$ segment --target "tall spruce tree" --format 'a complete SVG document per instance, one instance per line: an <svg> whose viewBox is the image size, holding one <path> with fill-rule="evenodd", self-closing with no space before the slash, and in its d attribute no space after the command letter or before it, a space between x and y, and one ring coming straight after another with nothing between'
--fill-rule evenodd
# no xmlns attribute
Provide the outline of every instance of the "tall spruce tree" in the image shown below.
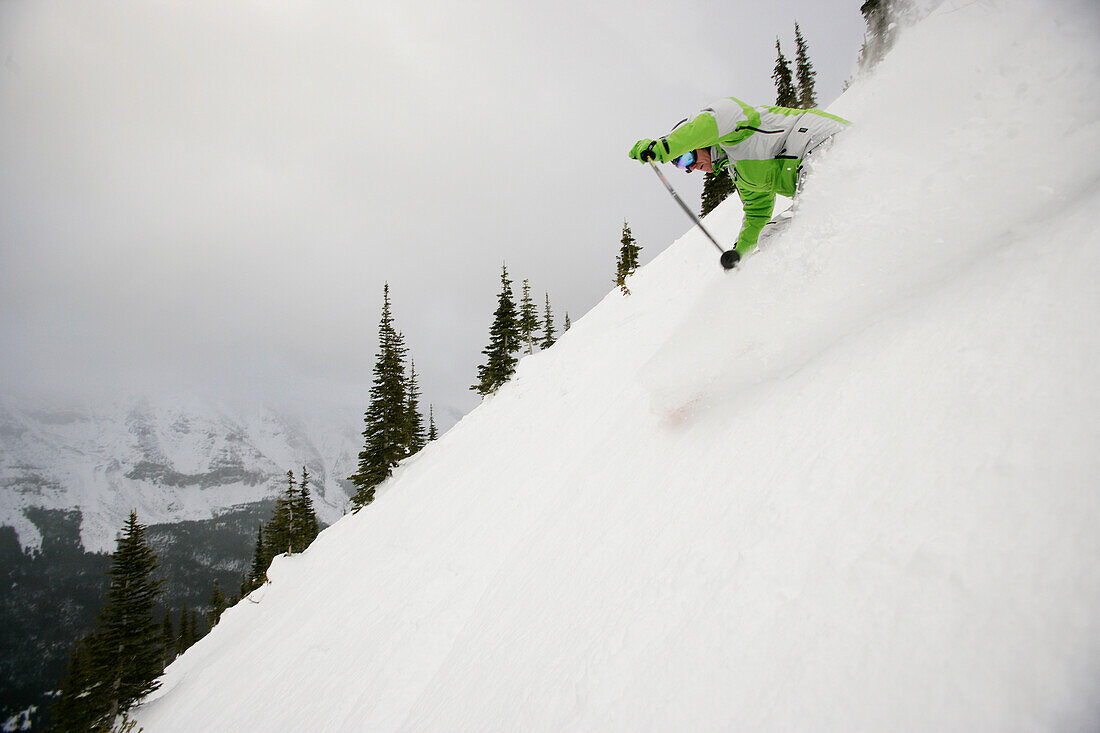
<svg viewBox="0 0 1100 733"><path fill-rule="evenodd" d="M85 727L68 729L81 730L110 726L115 718L158 687L157 679L163 670L162 625L154 621L153 610L164 580L152 578L158 566L157 557L145 538L146 527L138 522L136 512L131 512L112 555L105 604L97 618L96 630L79 644L74 652L58 703L57 718L63 730L76 723Z"/></svg>
<svg viewBox="0 0 1100 733"><path fill-rule="evenodd" d="M358 488L352 500L356 510L373 502L376 487L391 475L393 468L409 454L408 435L408 400L405 361L407 351L402 337L394 327L388 284L384 287L384 302L379 328L379 350L373 374L374 378L370 394L370 404L364 416L365 428L363 434L366 443L359 455L358 471L348 479Z"/></svg>
<svg viewBox="0 0 1100 733"><path fill-rule="evenodd" d="M521 339L527 346L527 353L532 355L535 344L535 334L540 325L536 307L531 297L529 282L526 278L523 282L522 293L520 302L518 323Z"/></svg>
<svg viewBox="0 0 1100 733"><path fill-rule="evenodd" d="M805 109L816 107L817 101L815 90L815 79L816 75L809 57L808 46L801 33L798 23L795 23L797 53L796 54L796 74L798 85L798 107Z"/></svg>
<svg viewBox="0 0 1100 733"><path fill-rule="evenodd" d="M410 367L407 385L407 429L408 433L407 442L410 455L417 453L427 442L422 416L418 409L421 395L414 363L410 358Z"/></svg>
<svg viewBox="0 0 1100 733"><path fill-rule="evenodd" d="M797 91L794 85L789 61L785 57L782 52L779 39L777 37L776 42L777 58L772 77L775 82L776 90L776 106L791 108L798 108L799 104Z"/></svg>
<svg viewBox="0 0 1100 733"><path fill-rule="evenodd" d="M548 292L545 295L545 308L543 322L544 330L540 345L541 349L546 349L553 345L555 341L555 331L553 321L553 317Z"/></svg>
<svg viewBox="0 0 1100 733"><path fill-rule="evenodd" d="M266 579L266 571L268 566L266 563L266 547L263 534L263 525L258 528L256 543L253 558L250 569L245 581L242 585L241 592L242 596L246 595L257 588L263 585Z"/></svg>
<svg viewBox="0 0 1100 733"><path fill-rule="evenodd" d="M502 267L501 282L501 290L498 296L498 304L490 330L490 343L482 352L486 357L486 362L478 367L478 382L470 388L484 396L493 393L513 375L517 360L513 353L520 348L521 341L517 317L517 312L512 292L511 284L505 263Z"/></svg>
<svg viewBox="0 0 1100 733"><path fill-rule="evenodd" d="M271 519L265 527L266 548L264 555L265 564L264 568L265 572L275 557L282 554L294 552L294 531L295 521L294 512L296 501L296 482L292 471L287 471L288 486L276 500L276 504Z"/></svg>
<svg viewBox="0 0 1100 733"><path fill-rule="evenodd" d="M616 283L624 295L629 295L630 291L625 280L637 270L639 253L642 248L632 236L628 223L624 220L622 233L621 244L616 264Z"/></svg>
<svg viewBox="0 0 1100 733"><path fill-rule="evenodd" d="M293 535L292 547L294 552L304 552L317 536L319 532L319 528L309 486L310 482L310 476L306 466L302 466L299 484L295 497Z"/></svg>
<svg viewBox="0 0 1100 733"><path fill-rule="evenodd" d="M715 172L705 172L700 215L705 216L713 210L736 191L733 179L728 168Z"/></svg>
<svg viewBox="0 0 1100 733"><path fill-rule="evenodd" d="M112 559L106 605L100 613L96 635L96 666L107 686L108 711L110 719L127 710L136 702L159 686L161 650L160 626L153 617L153 610L164 580L153 579L153 572L158 566L157 557L145 538L146 527L138 523L136 512L131 511Z"/></svg>

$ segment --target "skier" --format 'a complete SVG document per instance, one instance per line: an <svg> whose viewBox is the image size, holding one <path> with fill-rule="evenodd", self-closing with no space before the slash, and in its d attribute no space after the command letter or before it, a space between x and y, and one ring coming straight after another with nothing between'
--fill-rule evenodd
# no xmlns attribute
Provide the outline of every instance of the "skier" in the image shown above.
<svg viewBox="0 0 1100 733"><path fill-rule="evenodd" d="M811 157L826 148L835 134L851 123L846 120L818 109L794 109L770 106L753 107L730 96L702 110L695 118L678 123L669 134L656 140L640 139L630 151L629 156L645 164L651 160L662 163L671 162L685 171L717 172L729 168L743 206L744 223L735 248L734 262L752 250L758 243L762 230L770 223L776 193L793 198L801 186Z"/></svg>

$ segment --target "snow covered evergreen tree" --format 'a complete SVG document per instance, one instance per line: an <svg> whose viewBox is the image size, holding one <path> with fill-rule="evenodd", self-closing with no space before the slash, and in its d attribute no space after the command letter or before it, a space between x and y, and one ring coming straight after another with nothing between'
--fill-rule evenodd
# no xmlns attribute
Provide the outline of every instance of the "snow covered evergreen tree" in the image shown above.
<svg viewBox="0 0 1100 733"><path fill-rule="evenodd" d="M501 290L498 296L498 304L490 330L490 343L482 352L487 358L486 362L478 367L478 382L470 388L483 396L491 394L509 379L514 372L517 360L513 353L520 347L521 340L516 309L506 265L503 265L501 277Z"/></svg>
<svg viewBox="0 0 1100 733"><path fill-rule="evenodd" d="M815 89L815 79L816 75L809 57L808 46L801 33L798 23L795 23L797 53L796 58L796 73L798 85L798 107L804 109L816 107L817 101Z"/></svg>

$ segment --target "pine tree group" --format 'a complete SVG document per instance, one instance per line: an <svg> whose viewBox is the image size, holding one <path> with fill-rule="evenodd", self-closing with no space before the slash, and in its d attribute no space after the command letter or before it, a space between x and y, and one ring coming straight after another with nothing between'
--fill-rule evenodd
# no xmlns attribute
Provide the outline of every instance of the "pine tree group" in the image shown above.
<svg viewBox="0 0 1100 733"><path fill-rule="evenodd" d="M356 510L372 503L376 487L391 475L393 468L402 460L417 451L424 444L423 425L418 406L419 398L415 369L409 374L404 371L407 352L403 337L394 327L388 284L384 288L384 300L379 329L379 348L370 395L370 404L364 416L364 448L359 454L357 472L348 478L358 488L352 500Z"/></svg>
<svg viewBox="0 0 1100 733"><path fill-rule="evenodd" d="M300 482L296 482L292 471L287 471L287 487L282 495L278 498L270 520L258 530L257 539L250 571L242 584L241 595L245 595L266 583L266 574L274 558L281 554L296 554L305 551L318 535L319 528L309 487L310 475L307 468L302 466ZM212 610L217 608L212 598L211 604ZM220 595L220 590L215 586L215 594ZM212 619L211 626L217 621ZM221 610L215 616L220 617Z"/></svg>
<svg viewBox="0 0 1100 733"><path fill-rule="evenodd" d="M549 295L545 294L545 307L544 318L540 319L531 295L530 282L525 279L519 304L515 301L506 263L501 270L501 287L497 297L497 305L490 328L490 341L482 352L486 358L484 363L478 366L477 382L469 388L483 396L491 395L514 374L518 360L517 354L525 349L527 354L533 354L536 348L547 349L555 343L555 333ZM541 327L542 335L537 333Z"/></svg>
<svg viewBox="0 0 1100 733"><path fill-rule="evenodd" d="M630 295L626 280L637 269L639 262L639 254L642 247L637 244L630 230L628 223L624 220L622 232L621 245L616 264L616 284L624 295Z"/></svg>
<svg viewBox="0 0 1100 733"><path fill-rule="evenodd" d="M153 611L163 580L153 579L153 573L158 567L156 555L146 541L146 527L138 523L136 513L131 512L112 556L105 604L98 617L96 629L78 642L72 654L67 674L62 682L59 696L52 710L55 729L63 731L82 731L110 727L115 719L143 697L157 688L165 657L163 626L154 620Z"/></svg>

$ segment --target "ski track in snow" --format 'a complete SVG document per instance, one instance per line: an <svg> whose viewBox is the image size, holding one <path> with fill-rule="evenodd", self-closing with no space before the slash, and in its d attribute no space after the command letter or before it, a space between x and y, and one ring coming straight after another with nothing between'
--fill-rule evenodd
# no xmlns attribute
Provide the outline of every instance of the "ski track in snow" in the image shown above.
<svg viewBox="0 0 1100 733"><path fill-rule="evenodd" d="M1026 730L1091 730L1100 718L1100 589L1096 437L1100 436L1100 240L1094 221L1100 206L1098 11L1085 1L948 4L905 35L873 77L855 84L830 110L856 121L817 166L792 228L730 274L721 271L709 241L691 231L632 277L630 297L612 292L549 350L522 360L515 379L398 471L369 508L330 527L302 556L276 559L269 584L226 613L216 629L170 666L160 689L135 716L147 730ZM740 227L739 205L733 199L707 217L707 227L728 240Z"/></svg>

